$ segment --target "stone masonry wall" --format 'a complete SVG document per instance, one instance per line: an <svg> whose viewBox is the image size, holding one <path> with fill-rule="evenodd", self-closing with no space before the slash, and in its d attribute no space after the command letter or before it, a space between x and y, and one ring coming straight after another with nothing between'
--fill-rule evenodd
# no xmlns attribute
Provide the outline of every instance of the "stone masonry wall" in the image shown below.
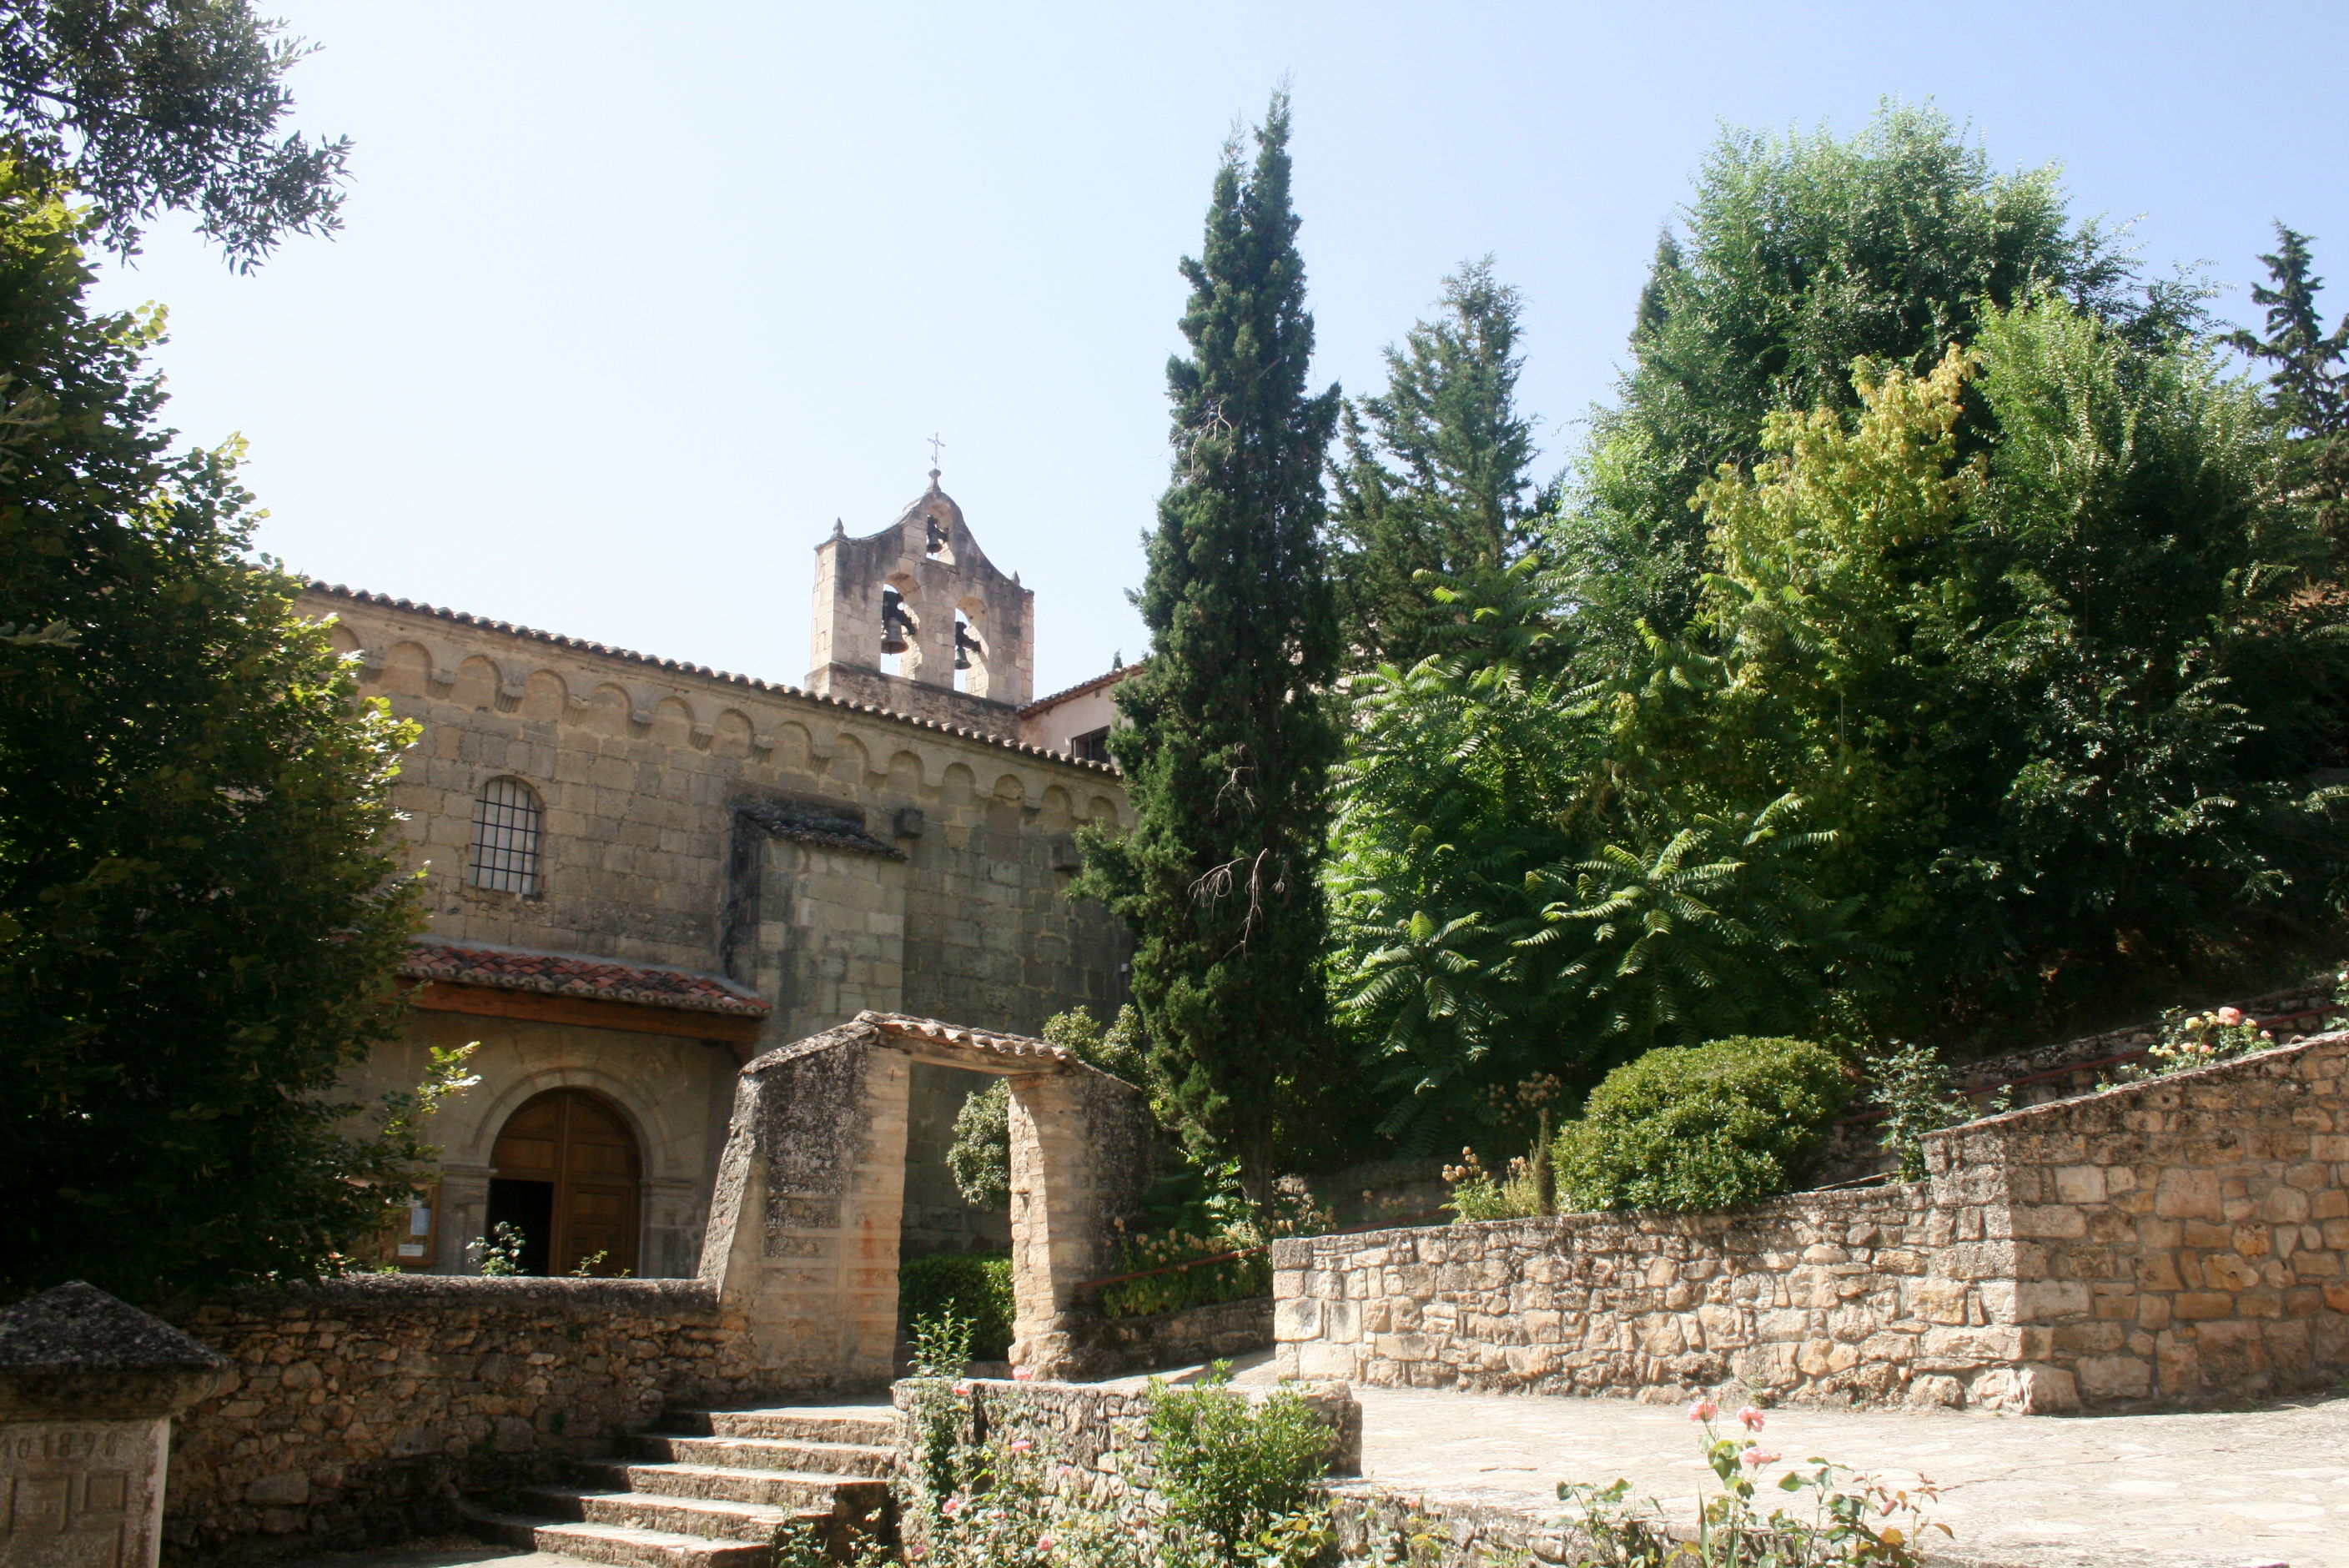
<svg viewBox="0 0 2349 1568"><path fill-rule="evenodd" d="M1788 1401L1983 1407L2019 1412L2202 1404L2335 1381L2349 1362L2349 1035L2331 1035L2198 1071L2022 1110L1931 1135L1926 1184L1795 1195L1733 1214L1588 1214L1279 1241L1273 1247L1278 1362L1283 1374L1395 1385L1675 1398L1730 1386Z"/></svg>
<svg viewBox="0 0 2349 1568"><path fill-rule="evenodd" d="M2002 1364L2013 1334L1996 1324L1998 1295L1936 1266L1971 1261L1948 1216L1938 1214L1920 1187L1785 1198L1736 1214L1605 1213L1475 1223L1276 1242L1273 1251L1278 1368L1284 1376L1340 1378L1372 1385L1588 1394L1633 1391L1667 1399L1734 1382L1795 1402L2011 1403L2017 1393Z"/></svg>
<svg viewBox="0 0 2349 1568"><path fill-rule="evenodd" d="M1148 1506L1156 1470L1156 1452L1147 1432L1151 1391L1135 1381L1101 1384L1036 1383L968 1378L955 1387L968 1390L956 1398L962 1435L998 1433L1030 1436L1054 1461L1071 1467L1073 1486L1096 1502L1123 1501L1137 1508ZM1361 1408L1343 1385L1323 1385L1298 1390L1330 1432L1330 1475L1350 1477L1360 1472L1362 1433ZM892 1386L900 1452L911 1456L916 1449L914 1406L924 1391L921 1382L905 1379ZM1259 1404L1268 1395L1264 1389L1240 1391Z"/></svg>
<svg viewBox="0 0 2349 1568"><path fill-rule="evenodd" d="M1975 1122L1940 1136L1929 1150L1938 1188L1961 1201L2006 1250L2030 1357L2075 1381L2082 1402L2100 1408L2202 1406L2334 1384L2349 1367L2349 1036L2333 1035L2194 1072Z"/></svg>
<svg viewBox="0 0 2349 1568"><path fill-rule="evenodd" d="M730 1384L737 1329L720 1315L714 1288L694 1282L371 1275L239 1297L171 1314L176 1325L235 1364L229 1386L175 1421L167 1496L166 1553L177 1562L360 1545L450 1526L456 1491L546 1473L564 1457L607 1452L615 1434L648 1426L667 1406L721 1398Z"/></svg>
<svg viewBox="0 0 2349 1568"><path fill-rule="evenodd" d="M1137 1316L1102 1317L1090 1312L1071 1315L1077 1320L1071 1336L1079 1346L1077 1377L1102 1378L1209 1363L1269 1348L1273 1343L1274 1310L1272 1298L1268 1295Z"/></svg>

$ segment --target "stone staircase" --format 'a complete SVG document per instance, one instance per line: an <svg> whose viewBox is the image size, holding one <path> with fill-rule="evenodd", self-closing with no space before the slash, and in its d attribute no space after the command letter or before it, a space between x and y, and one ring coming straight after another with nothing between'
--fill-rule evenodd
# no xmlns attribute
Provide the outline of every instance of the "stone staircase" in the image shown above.
<svg viewBox="0 0 2349 1568"><path fill-rule="evenodd" d="M858 1537L888 1534L889 1489L896 1460L888 1405L874 1404L670 1413L658 1432L626 1439L628 1458L574 1462L574 1484L528 1485L501 1496L495 1508L474 1501L470 1513L475 1530L514 1546L623 1568L775 1568L777 1544L795 1529L815 1539L833 1561L845 1561Z"/></svg>

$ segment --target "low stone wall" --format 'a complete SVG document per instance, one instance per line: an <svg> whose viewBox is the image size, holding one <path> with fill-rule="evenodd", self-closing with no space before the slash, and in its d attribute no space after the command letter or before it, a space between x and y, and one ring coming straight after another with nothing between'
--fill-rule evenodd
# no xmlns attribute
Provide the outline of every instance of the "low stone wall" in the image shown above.
<svg viewBox="0 0 2349 1568"><path fill-rule="evenodd" d="M373 1275L240 1296L171 1314L177 1325L234 1364L227 1387L175 1422L164 1524L168 1553L178 1562L362 1544L445 1527L453 1521L455 1491L547 1472L561 1457L605 1453L616 1434L648 1426L667 1406L724 1401L740 1330L721 1315L715 1288L697 1282Z"/></svg>
<svg viewBox="0 0 2349 1568"><path fill-rule="evenodd" d="M1270 1348L1274 1342L1274 1298L1267 1295L1164 1313L1116 1318L1072 1314L1071 1340L1078 1346L1071 1376L1098 1379L1197 1365Z"/></svg>
<svg viewBox="0 0 2349 1568"><path fill-rule="evenodd" d="M967 1435L975 1420L981 1434L1005 1431L1027 1437L1072 1471L1071 1484L1094 1501L1142 1508L1149 1506L1156 1470L1155 1450L1147 1432L1151 1389L1134 1379L1103 1385L968 1379L959 1384ZM1296 1389L1330 1431L1330 1474L1335 1478L1358 1475L1361 1468L1362 1429L1361 1408L1343 1384L1324 1384ZM900 1451L910 1456L916 1449L911 1405L919 1385L907 1379L893 1385ZM1258 1403L1269 1396L1267 1389L1240 1390Z"/></svg>
<svg viewBox="0 0 2349 1568"><path fill-rule="evenodd" d="M1733 1214L1590 1214L1279 1241L1273 1247L1278 1364L1283 1374L1392 1385L1671 1398L1725 1387L1795 1402L1978 1406L2020 1412L2199 1404L2332 1382L2349 1367L2349 1036L2333 1034L2208 1069L2030 1109L1935 1134L1927 1140L1929 1182L1859 1191L1799 1194Z"/></svg>
<svg viewBox="0 0 2349 1568"><path fill-rule="evenodd" d="M2010 1403L2015 1394L2002 1366L2014 1336L1999 1329L1978 1283L1936 1269L1936 1261L1963 1264L1971 1256L1920 1187L1785 1198L1736 1214L1603 1213L1475 1223L1278 1243L1274 1251L1278 1369L1285 1375L1396 1386L1590 1394L1638 1391L1667 1398L1733 1382L1798 1402Z"/></svg>
<svg viewBox="0 0 2349 1568"><path fill-rule="evenodd" d="M2026 1340L2023 1355L2075 1381L2082 1402L2100 1408L2213 1406L2251 1396L2333 1386L2349 1368L2349 1036L2332 1035L2209 1068L1971 1123L1937 1137L1929 1150L1937 1196L1998 1241Z"/></svg>

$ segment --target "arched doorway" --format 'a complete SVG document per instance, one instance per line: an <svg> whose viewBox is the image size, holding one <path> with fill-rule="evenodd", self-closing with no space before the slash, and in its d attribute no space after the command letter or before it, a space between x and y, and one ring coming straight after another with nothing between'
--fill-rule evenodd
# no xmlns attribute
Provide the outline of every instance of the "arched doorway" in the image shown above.
<svg viewBox="0 0 2349 1568"><path fill-rule="evenodd" d="M604 1254L588 1270L598 1276L633 1274L637 1264L639 1158L635 1138L611 1105L582 1090L560 1089L535 1096L510 1117L493 1145L488 1224L512 1223L525 1238L520 1264L525 1274L571 1274L586 1259Z"/></svg>

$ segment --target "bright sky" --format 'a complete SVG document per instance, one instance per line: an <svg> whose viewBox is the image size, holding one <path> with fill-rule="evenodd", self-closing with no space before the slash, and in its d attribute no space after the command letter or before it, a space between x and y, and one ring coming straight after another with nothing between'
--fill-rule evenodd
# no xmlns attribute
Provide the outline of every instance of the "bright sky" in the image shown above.
<svg viewBox="0 0 2349 1568"><path fill-rule="evenodd" d="M1438 4L933 5L630 0L263 0L324 50L293 74L302 125L356 139L347 232L336 241L295 240L258 273L239 278L168 224L105 296L170 305L171 416L192 440L247 438L267 550L314 575L740 672L797 682L806 671L812 551L838 519L871 533L923 489L932 432L943 436L945 480L994 562L1037 590L1039 692L1080 681L1146 642L1127 601L1168 462L1163 375L1221 139L1287 73L1294 82L1298 200L1323 379L1375 390L1381 349L1428 309L1448 268L1489 250L1531 299L1525 394L1557 464L1588 404L1609 390L1646 262L1719 125L1859 129L1881 95L1929 98L1970 122L2000 167L2062 161L2077 211L2135 217L2147 262L2211 261L2235 315L2276 216L2315 234L2332 314L2349 310L2349 97L2325 73L2349 56L2349 5L2315 4Z"/></svg>

